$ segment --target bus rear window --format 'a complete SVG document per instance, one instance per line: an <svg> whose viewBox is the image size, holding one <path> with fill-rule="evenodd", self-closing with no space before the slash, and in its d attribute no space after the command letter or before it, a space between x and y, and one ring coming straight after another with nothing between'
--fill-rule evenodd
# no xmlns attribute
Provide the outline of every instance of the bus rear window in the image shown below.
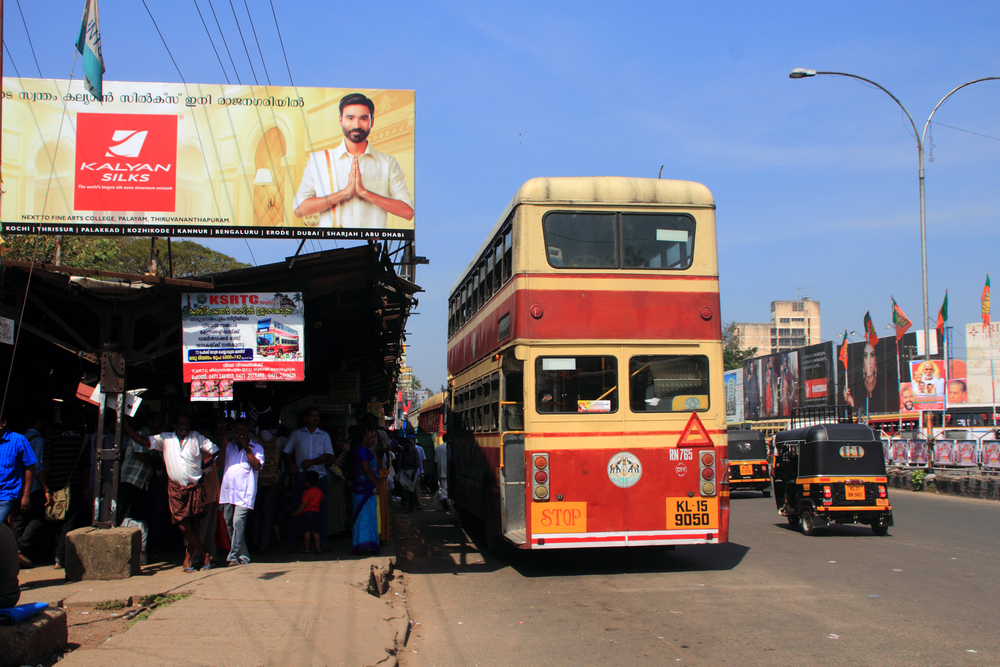
<svg viewBox="0 0 1000 667"><path fill-rule="evenodd" d="M679 215L622 214L623 267L652 268L681 270L689 268L692 262L695 223L690 217Z"/></svg>
<svg viewBox="0 0 1000 667"><path fill-rule="evenodd" d="M536 360L535 368L536 384L536 410L540 413L610 413L618 411L617 370L617 358L610 356L582 356L578 357L541 357Z"/></svg>
<svg viewBox="0 0 1000 667"><path fill-rule="evenodd" d="M617 256L615 242L615 214L579 213L568 213L554 212L546 215L543 224L549 264L555 267L572 268L617 268Z"/></svg>
<svg viewBox="0 0 1000 667"><path fill-rule="evenodd" d="M709 408L709 362L707 356L699 355L647 355L631 357L629 364L630 405L632 412L683 412L695 410L705 410Z"/></svg>

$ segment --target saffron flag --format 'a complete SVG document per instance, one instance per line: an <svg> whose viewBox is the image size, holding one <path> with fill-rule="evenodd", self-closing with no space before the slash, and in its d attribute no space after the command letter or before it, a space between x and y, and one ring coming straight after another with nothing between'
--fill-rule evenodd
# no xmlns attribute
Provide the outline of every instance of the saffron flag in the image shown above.
<svg viewBox="0 0 1000 667"><path fill-rule="evenodd" d="M907 318L892 296L892 320L896 330L896 335L897 341L902 338L908 329L912 326L912 322Z"/></svg>
<svg viewBox="0 0 1000 667"><path fill-rule="evenodd" d="M848 364L848 333L845 328L844 337L842 343L841 349L839 355L839 359L843 365L846 371Z"/></svg>
<svg viewBox="0 0 1000 667"><path fill-rule="evenodd" d="M874 327L869 310L864 317L864 324L867 341L871 347L875 347L878 341L878 335Z"/></svg>
<svg viewBox="0 0 1000 667"><path fill-rule="evenodd" d="M936 329L943 338L944 335L944 331L948 316L948 296L947 290L937 318Z"/></svg>
<svg viewBox="0 0 1000 667"><path fill-rule="evenodd" d="M102 77L105 70L102 53L97 0L85 0L86 4L83 14L80 32L76 48L83 57L83 64L84 82L87 89L96 100L103 101L102 86Z"/></svg>
<svg viewBox="0 0 1000 667"><path fill-rule="evenodd" d="M990 283L989 274L987 274L986 281L982 294L981 301L981 307L983 326L985 327L989 327L991 322L990 311Z"/></svg>

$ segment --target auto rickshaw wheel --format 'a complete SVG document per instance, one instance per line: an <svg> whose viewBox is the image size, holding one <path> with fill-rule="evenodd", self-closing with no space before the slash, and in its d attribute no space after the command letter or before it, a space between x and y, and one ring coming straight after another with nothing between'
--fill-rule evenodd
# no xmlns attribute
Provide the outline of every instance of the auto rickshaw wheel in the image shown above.
<svg viewBox="0 0 1000 667"><path fill-rule="evenodd" d="M885 536L888 531L888 526L875 524L872 524L871 528L875 536Z"/></svg>
<svg viewBox="0 0 1000 667"><path fill-rule="evenodd" d="M812 513L808 510L804 510L801 514L801 530L804 535L811 536L814 534L814 523Z"/></svg>
<svg viewBox="0 0 1000 667"><path fill-rule="evenodd" d="M798 529L800 524L800 520L801 520L799 515L787 515L787 520L790 526L794 529Z"/></svg>

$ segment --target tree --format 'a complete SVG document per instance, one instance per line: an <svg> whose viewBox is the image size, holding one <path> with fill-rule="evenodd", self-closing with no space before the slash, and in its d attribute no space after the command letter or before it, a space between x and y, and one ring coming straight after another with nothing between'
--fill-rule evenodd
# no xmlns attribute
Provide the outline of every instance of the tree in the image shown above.
<svg viewBox="0 0 1000 667"><path fill-rule="evenodd" d="M412 387L415 391L416 390L422 389L422 384L419 378L414 375L412 378Z"/></svg>
<svg viewBox="0 0 1000 667"><path fill-rule="evenodd" d="M742 368L743 361L753 357L757 354L758 348L740 348L738 345L737 326L735 322L731 322L727 324L724 324L722 333L724 370L732 370Z"/></svg>
<svg viewBox="0 0 1000 667"><path fill-rule="evenodd" d="M149 238L64 236L62 243L62 262L64 266L133 274L144 274L150 271L151 242ZM174 277L194 277L243 268L251 266L191 241L171 242L171 252ZM2 254L4 259L9 260L42 263L54 263L56 251L56 237L37 235L13 235L3 238ZM166 239L156 238L155 246L159 252L156 274L166 278L170 273L170 263L168 256Z"/></svg>

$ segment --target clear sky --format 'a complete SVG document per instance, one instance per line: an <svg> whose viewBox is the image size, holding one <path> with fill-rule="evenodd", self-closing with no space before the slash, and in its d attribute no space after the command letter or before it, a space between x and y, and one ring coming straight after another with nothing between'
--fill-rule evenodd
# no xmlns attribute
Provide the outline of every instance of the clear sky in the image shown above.
<svg viewBox="0 0 1000 667"><path fill-rule="evenodd" d="M807 295L821 302L824 339L860 327L868 308L879 330L890 321L890 293L916 324L921 321L920 248L916 141L902 112L886 94L853 80L831 77L789 80L793 67L849 72L877 81L907 106L921 130L934 105L953 88L971 79L1000 75L1000 5L994 2L686 3L662 2L346 3L285 0L273 3L295 85L416 90L416 247L432 263L418 267L417 282L426 290L409 325L410 361L425 387L436 389L445 382L446 306L448 291L520 184L534 176L620 175L675 178L703 182L714 192L717 208L723 321L768 321L770 301ZM987 271L1000 280L1000 81L988 81L957 92L935 116L926 167L929 315L933 321L947 288L959 355L964 354L964 324L979 321L979 298ZM34 77L68 78L84 0L6 0L4 73ZM99 0L107 80L176 82L181 80L141 0ZM211 0L243 84L254 82L233 13L238 15L259 81L287 85L290 76L276 38L271 0ZM225 83L225 77L192 0L146 0L187 83ZM297 241L224 241L207 244L249 262L267 263L295 253ZM207 0L197 0L220 49L221 41ZM262 64L247 19L252 17L263 51ZM28 45L21 9L37 55L38 67ZM223 51L226 72L236 82L229 58Z"/></svg>

